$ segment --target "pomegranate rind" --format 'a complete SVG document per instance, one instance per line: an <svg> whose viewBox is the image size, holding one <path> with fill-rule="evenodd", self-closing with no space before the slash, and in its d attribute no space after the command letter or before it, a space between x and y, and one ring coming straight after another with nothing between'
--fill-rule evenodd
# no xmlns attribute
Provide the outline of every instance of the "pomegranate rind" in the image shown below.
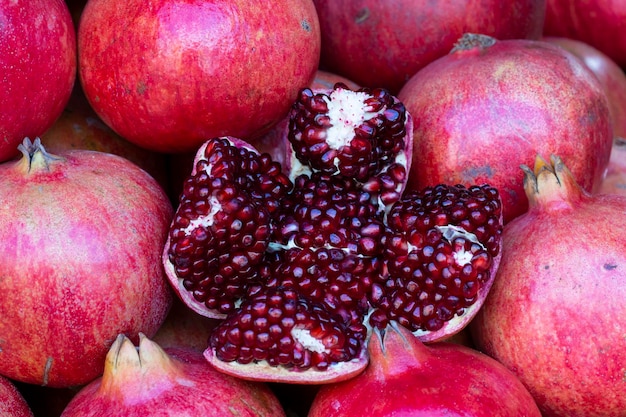
<svg viewBox="0 0 626 417"><path fill-rule="evenodd" d="M289 368L278 366L271 366L265 361L246 364L241 364L235 361L230 362L222 361L217 357L213 348L207 348L203 354L205 358L213 367L222 372L229 375L252 381L285 383L309 385L333 383L350 379L356 376L365 370L369 362L369 357L367 351L367 347L363 346L358 356L350 361L334 363L326 369L322 371L313 369L302 370L295 368Z"/></svg>

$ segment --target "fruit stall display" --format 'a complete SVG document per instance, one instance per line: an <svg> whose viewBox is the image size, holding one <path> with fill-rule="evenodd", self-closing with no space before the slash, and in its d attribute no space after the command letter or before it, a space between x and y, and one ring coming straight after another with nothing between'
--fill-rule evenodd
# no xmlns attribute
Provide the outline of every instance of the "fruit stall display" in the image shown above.
<svg viewBox="0 0 626 417"><path fill-rule="evenodd" d="M398 0L0 0L0 135L0 416L17 417L237 415L250 417L445 416L609 417L626 415L626 220L626 38L620 24L626 17L626 4L602 0L591 3L570 0L456 1Z"/></svg>

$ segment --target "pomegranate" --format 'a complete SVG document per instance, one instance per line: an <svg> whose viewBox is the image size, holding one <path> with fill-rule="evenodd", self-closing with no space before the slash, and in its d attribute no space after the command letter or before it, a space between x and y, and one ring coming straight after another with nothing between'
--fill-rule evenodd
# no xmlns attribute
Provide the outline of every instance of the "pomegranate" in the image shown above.
<svg viewBox="0 0 626 417"><path fill-rule="evenodd" d="M425 345L402 327L390 325L384 332L376 331L369 344L370 363L366 371L352 380L322 386L312 404L307 417L371 416L378 417L397 415L441 417L455 415L471 417L521 416L540 417L540 413L532 397L516 376L502 365L488 356L469 348L455 344L441 342Z"/></svg>
<svg viewBox="0 0 626 417"><path fill-rule="evenodd" d="M54 155L47 152L37 138L33 143L26 139L20 146L23 158L0 165L0 205L4 208L0 213L0 274L3 278L0 282L0 374L19 381L59 388L84 384L101 374L106 352L119 332L124 332L133 338L141 331L153 335L162 323L171 304L172 295L159 260L173 211L167 196L152 177L125 158L94 151L76 150Z"/></svg>
<svg viewBox="0 0 626 417"><path fill-rule="evenodd" d="M392 93L397 93L405 82L415 73L432 61L447 54L461 35L466 32L481 32L499 39L524 38L537 39L541 36L544 22L546 0L517 0L504 2L495 0L477 2L463 1L402 0L398 1L356 0L314 0L319 17L322 37L321 64L322 68L346 77L363 86L388 88Z"/></svg>
<svg viewBox="0 0 626 417"><path fill-rule="evenodd" d="M465 34L450 54L435 61L413 76L400 92L399 97L414 117L414 155L407 188L418 189L440 183L461 184L488 183L497 188L502 196L505 223L526 211L528 206L521 178L517 173L519 165L532 163L536 154L557 153L568 160L569 167L581 185L588 191L598 190L609 160L613 138L607 99L597 78L579 59L562 48L546 42L529 40L510 40L498 41L485 35Z"/></svg>
<svg viewBox="0 0 626 417"><path fill-rule="evenodd" d="M311 82L318 67L321 42L318 19L312 0L275 0L260 2L241 0L192 1L186 0L133 0L122 2L111 0L89 0L83 10L78 32L79 72L82 85L89 102L104 122L124 138L145 148L167 153L195 151L207 138L226 135L250 138L268 130L285 114L300 89Z"/></svg>
<svg viewBox="0 0 626 417"><path fill-rule="evenodd" d="M626 5L623 1L605 0L598 0L586 2L580 2L572 0L547 0L547 4L544 28L544 35L551 36L565 37L582 41L601 51L612 59L621 67L626 67L626 38L624 34L626 14Z"/></svg>
<svg viewBox="0 0 626 417"><path fill-rule="evenodd" d="M93 381L76 394L62 413L61 417L120 416L127 417L153 415L164 416L193 416L222 417L226 415L256 417L285 417L284 412L279 402L267 386L226 376L212 369L197 351L186 349L164 349L141 333L138 348L124 335L119 335L108 352L102 377Z"/></svg>
<svg viewBox="0 0 626 417"><path fill-rule="evenodd" d="M35 137L44 133L54 122L63 110L70 96L76 75L76 35L68 8L64 0L16 0L3 2L0 6L0 46L0 66L2 70L2 88L0 92L0 162L5 161L19 154L17 147L25 136Z"/></svg>
<svg viewBox="0 0 626 417"><path fill-rule="evenodd" d="M188 306L200 314L222 320L211 334L204 357L223 372L254 380L305 383L321 383L349 378L361 372L367 364L366 342L370 327L385 327L390 320L398 320L423 340L435 341L459 332L473 316L488 291L500 258L501 203L497 189L485 185L466 187L441 185L405 195L404 186L411 161L411 116L397 99L385 90L362 88L354 91L339 83L326 93L303 89L291 110L288 138L294 149L285 168L244 141L231 137L215 138L205 142L196 155L191 175L185 182L163 254L163 263L174 289Z"/></svg>
<svg viewBox="0 0 626 417"><path fill-rule="evenodd" d="M608 98L612 124L615 137L626 137L626 75L616 62L597 49L583 42L568 38L558 37L544 37L543 40L560 46L582 59L585 64L598 78Z"/></svg>
<svg viewBox="0 0 626 417"><path fill-rule="evenodd" d="M503 256L493 287L482 308L470 325L477 347L502 363L517 375L533 395L545 417L560 416L566 417L622 416L626 407L626 385L624 381L624 363L626 359L625 331L621 318L626 316L626 306L623 302L626 292L623 282L626 278L625 229L619 226L626 209L626 197L615 195L591 195L581 188L561 158L552 156L549 163L538 156L533 170L524 165L524 185L530 204L528 211L506 225L503 234Z"/></svg>
<svg viewBox="0 0 626 417"><path fill-rule="evenodd" d="M33 413L25 399L12 382L7 378L0 376L0 414L4 417L33 417Z"/></svg>
<svg viewBox="0 0 626 417"><path fill-rule="evenodd" d="M617 138L614 143L606 175L599 190L600 193L605 193L626 194L626 139L622 138Z"/></svg>

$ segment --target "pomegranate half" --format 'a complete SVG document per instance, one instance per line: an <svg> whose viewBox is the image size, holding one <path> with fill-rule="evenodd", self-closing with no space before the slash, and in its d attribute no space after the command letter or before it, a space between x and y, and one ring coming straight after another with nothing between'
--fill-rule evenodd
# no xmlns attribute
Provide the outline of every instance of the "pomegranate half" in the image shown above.
<svg viewBox="0 0 626 417"><path fill-rule="evenodd" d="M49 154L38 139L32 142L26 138L20 147L23 157L0 165L0 257L0 318L0 374L22 382L53 387L66 387L84 384L101 374L107 350L121 331L136 339L138 331L153 335L161 325L171 304L172 296L159 258L172 216L172 206L164 191L150 175L126 159L111 154L82 150L67 151L57 155Z"/></svg>
<svg viewBox="0 0 626 417"><path fill-rule="evenodd" d="M482 308L470 325L477 347L503 364L519 377L536 400L544 417L591 417L622 416L626 407L626 384L624 378L626 320L626 288L623 284L626 279L626 229L622 228L626 204L626 197L606 194L591 195L578 185L562 159L552 156L549 163L538 156L533 171L524 165L524 185L531 206L527 212L505 225L503 236L503 257L491 291Z"/></svg>

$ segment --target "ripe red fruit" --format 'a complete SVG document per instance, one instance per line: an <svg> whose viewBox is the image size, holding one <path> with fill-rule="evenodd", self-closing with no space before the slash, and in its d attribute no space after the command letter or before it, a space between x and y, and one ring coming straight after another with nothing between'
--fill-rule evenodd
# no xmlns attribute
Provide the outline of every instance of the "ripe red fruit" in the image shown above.
<svg viewBox="0 0 626 417"><path fill-rule="evenodd" d="M546 42L527 40L497 40L482 35L466 34L452 52L427 66L412 77L398 95L414 118L413 161L407 188L419 189L441 183L466 185L488 183L499 190L502 197L505 223L524 212L528 205L521 178L518 174L518 165L531 163L537 154L558 153L568 160L568 165L581 186L590 191L598 190L609 160L613 137L607 98L596 76L576 57L562 48Z"/></svg>
<svg viewBox="0 0 626 417"><path fill-rule="evenodd" d="M2 2L0 6L0 66L2 70L2 87L0 91L0 162L5 161L18 154L17 146L26 136L35 137L44 133L53 123L61 113L69 99L76 76L76 35L68 8L63 0L18 0Z"/></svg>
<svg viewBox="0 0 626 417"><path fill-rule="evenodd" d="M26 139L20 147L24 157L0 165L0 277L0 374L27 383L57 387L77 386L92 380L101 373L106 352L119 332L135 338L140 331L153 335L164 320L172 299L160 259L172 213L171 203L157 182L144 171L126 159L111 154L80 150L68 151L58 155L48 154L38 140L32 143Z"/></svg>
<svg viewBox="0 0 626 417"><path fill-rule="evenodd" d="M545 417L590 417L621 416L626 408L626 384L624 380L624 364L626 360L623 319L626 315L626 288L623 284L626 277L626 230L622 227L626 204L626 197L615 195L591 195L581 188L560 158L552 157L549 163L538 157L534 170L524 166L524 182L530 205L528 211L506 225L503 234L503 257L490 294L471 325L476 346L499 361L516 374L531 392Z"/></svg>
<svg viewBox="0 0 626 417"><path fill-rule="evenodd" d="M0 415L4 417L33 417L33 413L25 399L12 382L7 378L0 376Z"/></svg>
<svg viewBox="0 0 626 417"><path fill-rule="evenodd" d="M322 42L321 67L346 77L363 86L372 87L383 87L396 94L411 76L430 62L447 54L461 35L467 32L479 32L500 39L523 38L538 39L542 32L545 10L545 0L518 0L508 1L490 0L477 2L463 1L402 0L398 1L363 0L314 0L320 19Z"/></svg>
<svg viewBox="0 0 626 417"><path fill-rule="evenodd" d="M351 380L322 386L313 401L308 417L337 417L360 416L378 417L393 416L421 416L436 417L455 416L478 417L539 417L540 413L532 397L515 375L499 363L486 355L460 345L440 342L428 345L424 345L406 330L392 325L386 328L383 336L380 331L375 331L369 343L370 364L364 372Z"/></svg>
<svg viewBox="0 0 626 417"><path fill-rule="evenodd" d="M78 44L81 82L89 102L105 123L126 139L143 147L163 152L179 152L194 151L209 137L230 135L246 138L261 134L281 119L301 88L311 83L318 66L320 46L319 24L312 0L273 0L269 1L225 0L201 1L175 0L132 0L121 2L113 0L90 0L84 8L78 32Z"/></svg>

